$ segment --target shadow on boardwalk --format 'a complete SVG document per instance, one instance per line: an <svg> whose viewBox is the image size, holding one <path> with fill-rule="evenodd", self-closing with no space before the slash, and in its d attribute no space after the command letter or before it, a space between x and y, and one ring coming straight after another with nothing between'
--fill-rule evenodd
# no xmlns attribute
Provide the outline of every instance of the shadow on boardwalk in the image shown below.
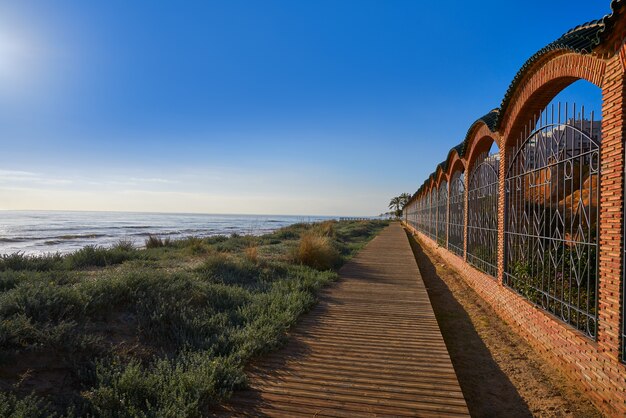
<svg viewBox="0 0 626 418"><path fill-rule="evenodd" d="M436 316L470 412L473 417L532 417L531 411L505 373L501 370L477 332L468 314L463 307L456 299L446 284L437 273L436 268L413 237L407 234L415 255Z"/></svg>

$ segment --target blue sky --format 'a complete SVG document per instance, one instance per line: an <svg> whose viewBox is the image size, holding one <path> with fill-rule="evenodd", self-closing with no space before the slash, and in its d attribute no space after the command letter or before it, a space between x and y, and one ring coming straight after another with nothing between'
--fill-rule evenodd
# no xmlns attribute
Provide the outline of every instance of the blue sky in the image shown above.
<svg viewBox="0 0 626 418"><path fill-rule="evenodd" d="M344 0L324 1L109 1L103 2L26 0L0 3L0 209L120 210L170 212L371 215L384 211L390 197L406 191L412 193L454 145L461 141L471 122L499 104L515 73L528 57L572 27L608 13L610 1L449 1L445 2ZM598 101L598 90L581 87L571 93L579 101Z"/></svg>

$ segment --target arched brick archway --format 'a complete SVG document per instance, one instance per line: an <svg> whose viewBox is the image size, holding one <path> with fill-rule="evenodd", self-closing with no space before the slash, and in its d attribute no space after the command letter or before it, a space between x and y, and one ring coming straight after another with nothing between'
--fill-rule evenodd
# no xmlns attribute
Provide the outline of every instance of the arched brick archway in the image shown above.
<svg viewBox="0 0 626 418"><path fill-rule="evenodd" d="M494 144L500 149L502 149L501 138L498 132L494 132L483 121L477 121L468 133L462 159L467 172L471 172L472 169L477 157L483 153L489 151Z"/></svg>
<svg viewBox="0 0 626 418"><path fill-rule="evenodd" d="M459 256L464 258L465 252L466 219L465 196L466 191L465 180L465 161L459 157L458 153L454 152L451 156L448 162L448 177L449 181L448 190L448 220L447 243L447 248Z"/></svg>
<svg viewBox="0 0 626 418"><path fill-rule="evenodd" d="M550 54L542 60L533 65L528 71L530 75L526 76L516 89L510 93L511 98L504 102L499 130L505 141L501 149L509 147L522 131L529 121L537 117L553 98L570 85L579 80L586 80L601 89L604 83L607 62L592 55L583 55L579 53L563 53L561 54Z"/></svg>
<svg viewBox="0 0 626 418"><path fill-rule="evenodd" d="M436 180L435 184L438 189L439 187L443 181L448 181L448 176L447 171L444 171L443 168L438 168L437 173Z"/></svg>
<svg viewBox="0 0 626 418"><path fill-rule="evenodd" d="M457 171L465 171L466 165L466 160L460 157L457 152L453 152L448 161L447 170L447 179L450 180L453 174Z"/></svg>
<svg viewBox="0 0 626 418"><path fill-rule="evenodd" d="M583 79L602 90L602 145L600 149L600 164L602 169L598 173L598 192L591 190L587 193L602 202L597 216L598 230L597 302L598 306L608 303L615 307L615 295L622 292L623 280L621 271L615 269L615 253L623 254L623 228L614 227L623 224L623 180L620 175L619 187L615 181L615 172L624 173L624 123L623 119L625 54L620 52L611 56L561 51L547 54L527 69L526 74L503 102L502 112L498 130L503 140L501 151L501 169L506 173L511 163L511 152L524 134L525 127L533 126L538 117L554 97L573 83ZM597 331L590 332L606 352L619 356L621 343L616 333L626 335L620 323L623 312L618 316L613 315L610 310L598 309ZM505 174L502 174L500 193L500 222L503 226L500 232L500 279L504 278L505 258L505 229L509 227L505 215L506 211ZM622 267L623 257L617 262ZM601 236L605 244L599 245ZM618 301L619 306L623 309L623 302Z"/></svg>

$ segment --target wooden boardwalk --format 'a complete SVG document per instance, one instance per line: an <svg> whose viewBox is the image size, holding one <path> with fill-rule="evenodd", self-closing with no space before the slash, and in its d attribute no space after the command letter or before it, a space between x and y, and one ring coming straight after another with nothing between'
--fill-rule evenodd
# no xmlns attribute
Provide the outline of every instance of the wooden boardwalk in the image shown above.
<svg viewBox="0 0 626 418"><path fill-rule="evenodd" d="M225 415L244 416L313 416L317 417L394 416L456 417L469 416L468 410L408 240L401 226L395 223L387 228L340 270L341 279L322 294L320 302L311 312L305 315L291 335L286 347L259 360L249 370L251 389L235 393L230 404L226 406Z"/></svg>

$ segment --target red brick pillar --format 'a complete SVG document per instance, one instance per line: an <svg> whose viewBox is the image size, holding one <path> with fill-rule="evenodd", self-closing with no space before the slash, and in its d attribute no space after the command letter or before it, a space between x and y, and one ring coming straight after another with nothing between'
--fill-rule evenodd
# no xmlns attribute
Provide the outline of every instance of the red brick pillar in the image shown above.
<svg viewBox="0 0 626 418"><path fill-rule="evenodd" d="M445 247L447 251L449 248L449 234L450 212L450 198L451 180L451 176L449 173L448 177L447 188L447 197L446 218L446 229L445 227L446 232Z"/></svg>
<svg viewBox="0 0 626 418"><path fill-rule="evenodd" d="M464 195L464 221L463 234L464 238L463 243L463 260L467 263L467 253L468 231L468 222L469 218L468 213L469 203L468 205L469 188L470 168L466 161L465 165L467 168L465 172L464 179L465 194Z"/></svg>
<svg viewBox="0 0 626 418"><path fill-rule="evenodd" d="M621 331L621 304L623 221L624 178L624 94L625 90L624 79L625 66L622 58L623 54L617 54L608 61L602 87L603 102L602 107L603 118L602 129L600 191L599 236L598 320L598 342L600 350L605 352L616 358L619 354Z"/></svg>
<svg viewBox="0 0 626 418"><path fill-rule="evenodd" d="M499 164L499 184L498 207L498 222L497 245L498 250L497 259L497 280L500 285L503 285L504 273L505 247L505 236L504 232L505 228L505 203L506 199L505 188L505 179L507 163L507 152L505 146L506 142L503 138L498 145L500 157Z"/></svg>

